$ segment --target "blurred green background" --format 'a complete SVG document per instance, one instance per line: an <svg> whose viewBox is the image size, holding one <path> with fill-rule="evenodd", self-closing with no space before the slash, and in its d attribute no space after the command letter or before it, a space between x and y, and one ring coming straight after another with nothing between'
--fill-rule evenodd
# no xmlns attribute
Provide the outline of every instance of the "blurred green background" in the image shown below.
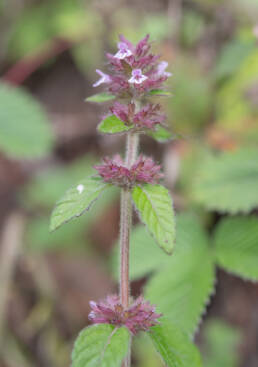
<svg viewBox="0 0 258 367"><path fill-rule="evenodd" d="M143 229L135 228L132 239L141 246L133 248L131 269L133 281L132 294L136 296L144 290L147 297L157 303L191 335L195 332L195 340L201 350L205 367L258 367L258 319L257 315L258 299L258 211L258 0L5 0L0 0L0 285L0 367L69 367L72 344L79 331L88 324L89 300L101 298L117 290L116 273L117 267L116 244L119 228L119 194L116 189L107 197L103 196L90 213L51 234L47 231L49 217L54 204L72 184L92 172L92 167L102 156L124 151L124 136L100 136L95 129L108 106L85 103L84 99L97 91L91 86L97 78L96 68L106 71L105 52L115 52L118 35L123 34L134 43L150 32L153 49L169 62L169 68L173 75L167 86L173 96L163 101L168 117L167 121L174 135L174 141L161 145L146 137L142 139L142 150L162 163L166 177L165 184L171 190L178 217L177 249L174 258L168 258L152 245L153 241ZM134 349L133 362L136 367L159 367L163 364L145 338L139 337ZM215 265L218 279L214 280ZM200 326L201 314L205 320Z"/></svg>

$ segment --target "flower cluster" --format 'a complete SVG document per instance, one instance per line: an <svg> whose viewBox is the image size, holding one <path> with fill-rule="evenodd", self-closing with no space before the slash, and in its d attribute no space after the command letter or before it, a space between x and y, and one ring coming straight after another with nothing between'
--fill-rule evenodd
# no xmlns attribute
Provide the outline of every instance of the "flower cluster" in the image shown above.
<svg viewBox="0 0 258 367"><path fill-rule="evenodd" d="M160 104L153 104L149 103L142 108L136 113L136 106L134 102L132 102L127 105L122 104L116 101L110 109L111 113L113 114L121 120L127 125L134 125L136 131L141 131L145 129L155 130L156 125L164 123L166 116L160 112L161 108Z"/></svg>
<svg viewBox="0 0 258 367"><path fill-rule="evenodd" d="M119 97L124 97L133 98L141 96L151 91L151 90L161 88L163 84L172 74L166 71L168 64L166 61L159 61L160 55L155 55L150 52L151 46L149 42L149 35L148 35L135 46L121 35L118 44L118 51L113 55L108 52L107 56L111 70L111 74L106 74L97 69L96 72L100 75L100 79L92 86L96 87L103 83L107 84L108 91Z"/></svg>
<svg viewBox="0 0 258 367"><path fill-rule="evenodd" d="M107 157L103 159L103 164L94 166L94 167L98 172L105 182L111 183L117 186L131 188L137 183L145 183L156 184L164 176L160 171L160 166L155 164L152 158L145 157L141 155L137 160L132 166L131 168L126 167L125 164L119 155L115 155L112 159Z"/></svg>
<svg viewBox="0 0 258 367"><path fill-rule="evenodd" d="M113 296L108 296L106 300L98 303L91 301L90 304L92 310L89 315L89 320L95 324L106 323L111 324L118 327L125 326L130 330L132 334L136 334L140 331L148 331L150 327L154 326L158 324L158 320L162 315L155 312L155 307L141 297L137 298L131 306L126 309L124 309L119 299L119 296L115 295Z"/></svg>

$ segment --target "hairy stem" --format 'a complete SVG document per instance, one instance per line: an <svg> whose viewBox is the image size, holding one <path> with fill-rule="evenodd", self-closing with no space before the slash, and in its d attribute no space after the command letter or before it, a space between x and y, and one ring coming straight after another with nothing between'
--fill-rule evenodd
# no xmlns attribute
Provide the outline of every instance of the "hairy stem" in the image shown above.
<svg viewBox="0 0 258 367"><path fill-rule="evenodd" d="M132 209L131 194L129 189L123 187L121 194L121 202L120 225L120 296L121 302L124 308L128 308L129 304L130 292L129 269L129 257L130 237L130 233L132 217ZM136 160L138 147L139 138L138 134L130 134L130 132L127 136L127 142L126 157L125 159L127 167L130 168ZM130 367L130 349L128 355L123 365L125 367Z"/></svg>

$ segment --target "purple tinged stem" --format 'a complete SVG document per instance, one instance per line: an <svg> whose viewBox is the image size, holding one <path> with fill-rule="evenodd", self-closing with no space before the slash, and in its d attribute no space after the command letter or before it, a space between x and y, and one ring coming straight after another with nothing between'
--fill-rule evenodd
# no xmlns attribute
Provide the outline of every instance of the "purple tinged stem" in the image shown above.
<svg viewBox="0 0 258 367"><path fill-rule="evenodd" d="M122 187L121 196L121 201L120 224L120 296L121 302L124 308L129 308L130 291L129 268L130 233L132 218L132 208L131 195L130 190ZM126 166L129 168L133 165L137 157L138 148L139 142L139 135L134 133L129 133L127 136L126 159L125 157ZM124 359L123 367L130 367L131 363L131 340L130 342L128 354L125 360Z"/></svg>

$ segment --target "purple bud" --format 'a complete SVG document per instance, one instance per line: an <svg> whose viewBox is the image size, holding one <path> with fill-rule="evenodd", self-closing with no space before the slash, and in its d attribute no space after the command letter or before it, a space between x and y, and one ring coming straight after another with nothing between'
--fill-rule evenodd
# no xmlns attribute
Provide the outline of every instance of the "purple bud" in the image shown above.
<svg viewBox="0 0 258 367"><path fill-rule="evenodd" d="M98 81L93 84L93 87L96 87L104 83L110 83L111 81L111 80L110 76L102 72L101 70L97 69L96 68L96 73L98 73L101 77Z"/></svg>
<svg viewBox="0 0 258 367"><path fill-rule="evenodd" d="M128 328L132 334L136 334L141 331L149 331L149 329L159 323L158 319L163 315L156 313L155 306L151 305L149 302L144 300L143 297L139 297L134 301L132 305L127 308L123 307L120 301L119 296L115 295L111 296L108 296L107 299L98 303L93 302L89 303L94 305L89 315L89 320L95 324L104 323L110 324L116 326L124 326Z"/></svg>
<svg viewBox="0 0 258 367"><path fill-rule="evenodd" d="M132 76L128 81L129 83L134 84L141 84L146 80L149 78L147 76L142 74L142 70L140 69L134 69L132 72Z"/></svg>

